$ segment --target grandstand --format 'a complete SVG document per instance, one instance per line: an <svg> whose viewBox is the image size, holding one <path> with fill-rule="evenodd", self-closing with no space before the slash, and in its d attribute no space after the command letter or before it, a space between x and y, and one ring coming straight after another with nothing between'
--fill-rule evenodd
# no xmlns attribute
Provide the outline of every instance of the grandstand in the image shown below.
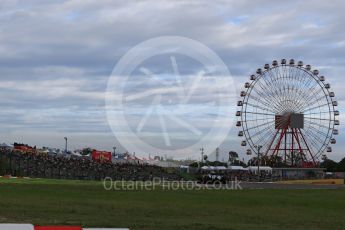
<svg viewBox="0 0 345 230"><path fill-rule="evenodd" d="M0 173L3 175L8 175L20 177L46 178L61 179L97 180L103 179L106 177L110 177L114 180L138 180L142 181L151 180L154 178L161 178L167 180L179 180L180 178L177 174L165 168L150 164L133 161L119 162L115 163L109 160L105 159L102 160L98 152L98 158L86 156L64 155L52 155L39 153L31 151L25 151L14 149L0 149Z"/></svg>

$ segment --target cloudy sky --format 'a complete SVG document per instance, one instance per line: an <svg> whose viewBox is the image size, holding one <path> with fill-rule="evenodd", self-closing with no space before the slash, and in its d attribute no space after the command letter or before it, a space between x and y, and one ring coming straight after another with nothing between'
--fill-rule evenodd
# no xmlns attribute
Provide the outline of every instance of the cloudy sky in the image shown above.
<svg viewBox="0 0 345 230"><path fill-rule="evenodd" d="M63 136L68 136L70 149L89 146L110 151L114 145L121 151L125 151L108 123L105 102L108 81L116 64L132 48L144 41L162 36L180 36L202 43L218 55L230 71L233 79L232 87L239 92L250 75L259 67L275 59L292 58L309 63L324 75L336 94L341 113L345 97L343 72L345 72L345 48L344 15L345 5L344 1L211 1L97 1L82 0L60 1L39 0L25 1L3 0L0 4L0 88L1 117L0 141L10 143L16 141L41 146L45 145L62 148L64 144ZM201 134L210 130L208 121L217 122L213 109L214 81L201 83L198 92L191 99L191 107L183 108L184 115L179 118L186 123L166 121L168 137L162 131L162 121L152 116L143 123L137 114L147 114L153 100L140 98L135 104L126 103L126 120L130 125L129 129L138 134L140 140L162 149L175 150L180 146L184 148L196 143ZM176 79L173 73L175 60L184 83L192 85L195 76L202 73L203 69L199 62L191 60L182 55L175 54L175 56L153 57L140 65L131 73L135 76L149 77L152 72L170 88ZM224 154L230 150L238 151L243 158L245 150L240 147L240 140L237 136L237 130L229 124L229 133L220 146L220 152ZM132 79L125 84L125 92L133 95L157 88L156 84L149 84L145 79L140 82ZM329 157L339 161L345 154L343 148L345 141L341 126L337 144ZM159 113L165 116L176 109L177 103L169 99L163 103L170 104L167 111L160 108ZM233 116L236 108L233 107L229 116ZM225 125L212 123L212 127ZM192 128L197 124L201 125L196 129ZM126 132L117 135L127 136ZM340 123L344 122L341 115ZM183 127L178 128L176 123Z"/></svg>

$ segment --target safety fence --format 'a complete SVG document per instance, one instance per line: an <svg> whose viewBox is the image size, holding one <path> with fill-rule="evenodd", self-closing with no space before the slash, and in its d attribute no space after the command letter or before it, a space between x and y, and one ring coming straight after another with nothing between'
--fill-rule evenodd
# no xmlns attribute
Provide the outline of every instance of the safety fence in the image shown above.
<svg viewBox="0 0 345 230"><path fill-rule="evenodd" d="M80 226L35 226L31 224L0 224L0 229L3 230L130 230L127 228L84 228Z"/></svg>

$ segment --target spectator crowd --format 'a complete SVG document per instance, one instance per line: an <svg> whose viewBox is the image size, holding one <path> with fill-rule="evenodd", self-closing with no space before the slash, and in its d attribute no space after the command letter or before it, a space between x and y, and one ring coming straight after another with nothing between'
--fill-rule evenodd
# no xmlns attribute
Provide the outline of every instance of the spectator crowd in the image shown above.
<svg viewBox="0 0 345 230"><path fill-rule="evenodd" d="M31 153L22 152L14 150L10 150L0 149L0 171L1 175L8 175L20 177L46 178L61 179L99 180L109 176L114 180L124 180L143 181L152 180L155 178L159 178L167 180L177 180L181 179L179 175L174 172L167 171L168 169L153 165L145 164L125 163L101 162L92 160L90 157L77 156L55 155Z"/></svg>

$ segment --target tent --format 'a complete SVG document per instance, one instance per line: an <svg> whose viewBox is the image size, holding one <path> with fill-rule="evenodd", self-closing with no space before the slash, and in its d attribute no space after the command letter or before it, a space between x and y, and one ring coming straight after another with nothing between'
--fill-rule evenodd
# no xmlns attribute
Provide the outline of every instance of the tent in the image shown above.
<svg viewBox="0 0 345 230"><path fill-rule="evenodd" d="M5 144L7 143L2 143L1 145L0 143L0 148L14 148L12 146Z"/></svg>
<svg viewBox="0 0 345 230"><path fill-rule="evenodd" d="M215 165L214 170L219 170L219 171L223 170L227 170L228 169L224 166L216 166Z"/></svg>
<svg viewBox="0 0 345 230"><path fill-rule="evenodd" d="M180 164L180 168L187 169L189 168L189 166L181 165Z"/></svg>
<svg viewBox="0 0 345 230"><path fill-rule="evenodd" d="M205 170L210 171L223 171L228 169L224 166L202 166L201 169L207 171Z"/></svg>
<svg viewBox="0 0 345 230"><path fill-rule="evenodd" d="M259 168L259 172L260 171L272 172L272 168L267 166L260 166ZM258 168L257 166L249 166L248 168L250 172L257 172Z"/></svg>
<svg viewBox="0 0 345 230"><path fill-rule="evenodd" d="M228 170L233 171L238 170L243 171L247 171L250 169L246 168L245 168L241 166L230 166L229 165Z"/></svg>

